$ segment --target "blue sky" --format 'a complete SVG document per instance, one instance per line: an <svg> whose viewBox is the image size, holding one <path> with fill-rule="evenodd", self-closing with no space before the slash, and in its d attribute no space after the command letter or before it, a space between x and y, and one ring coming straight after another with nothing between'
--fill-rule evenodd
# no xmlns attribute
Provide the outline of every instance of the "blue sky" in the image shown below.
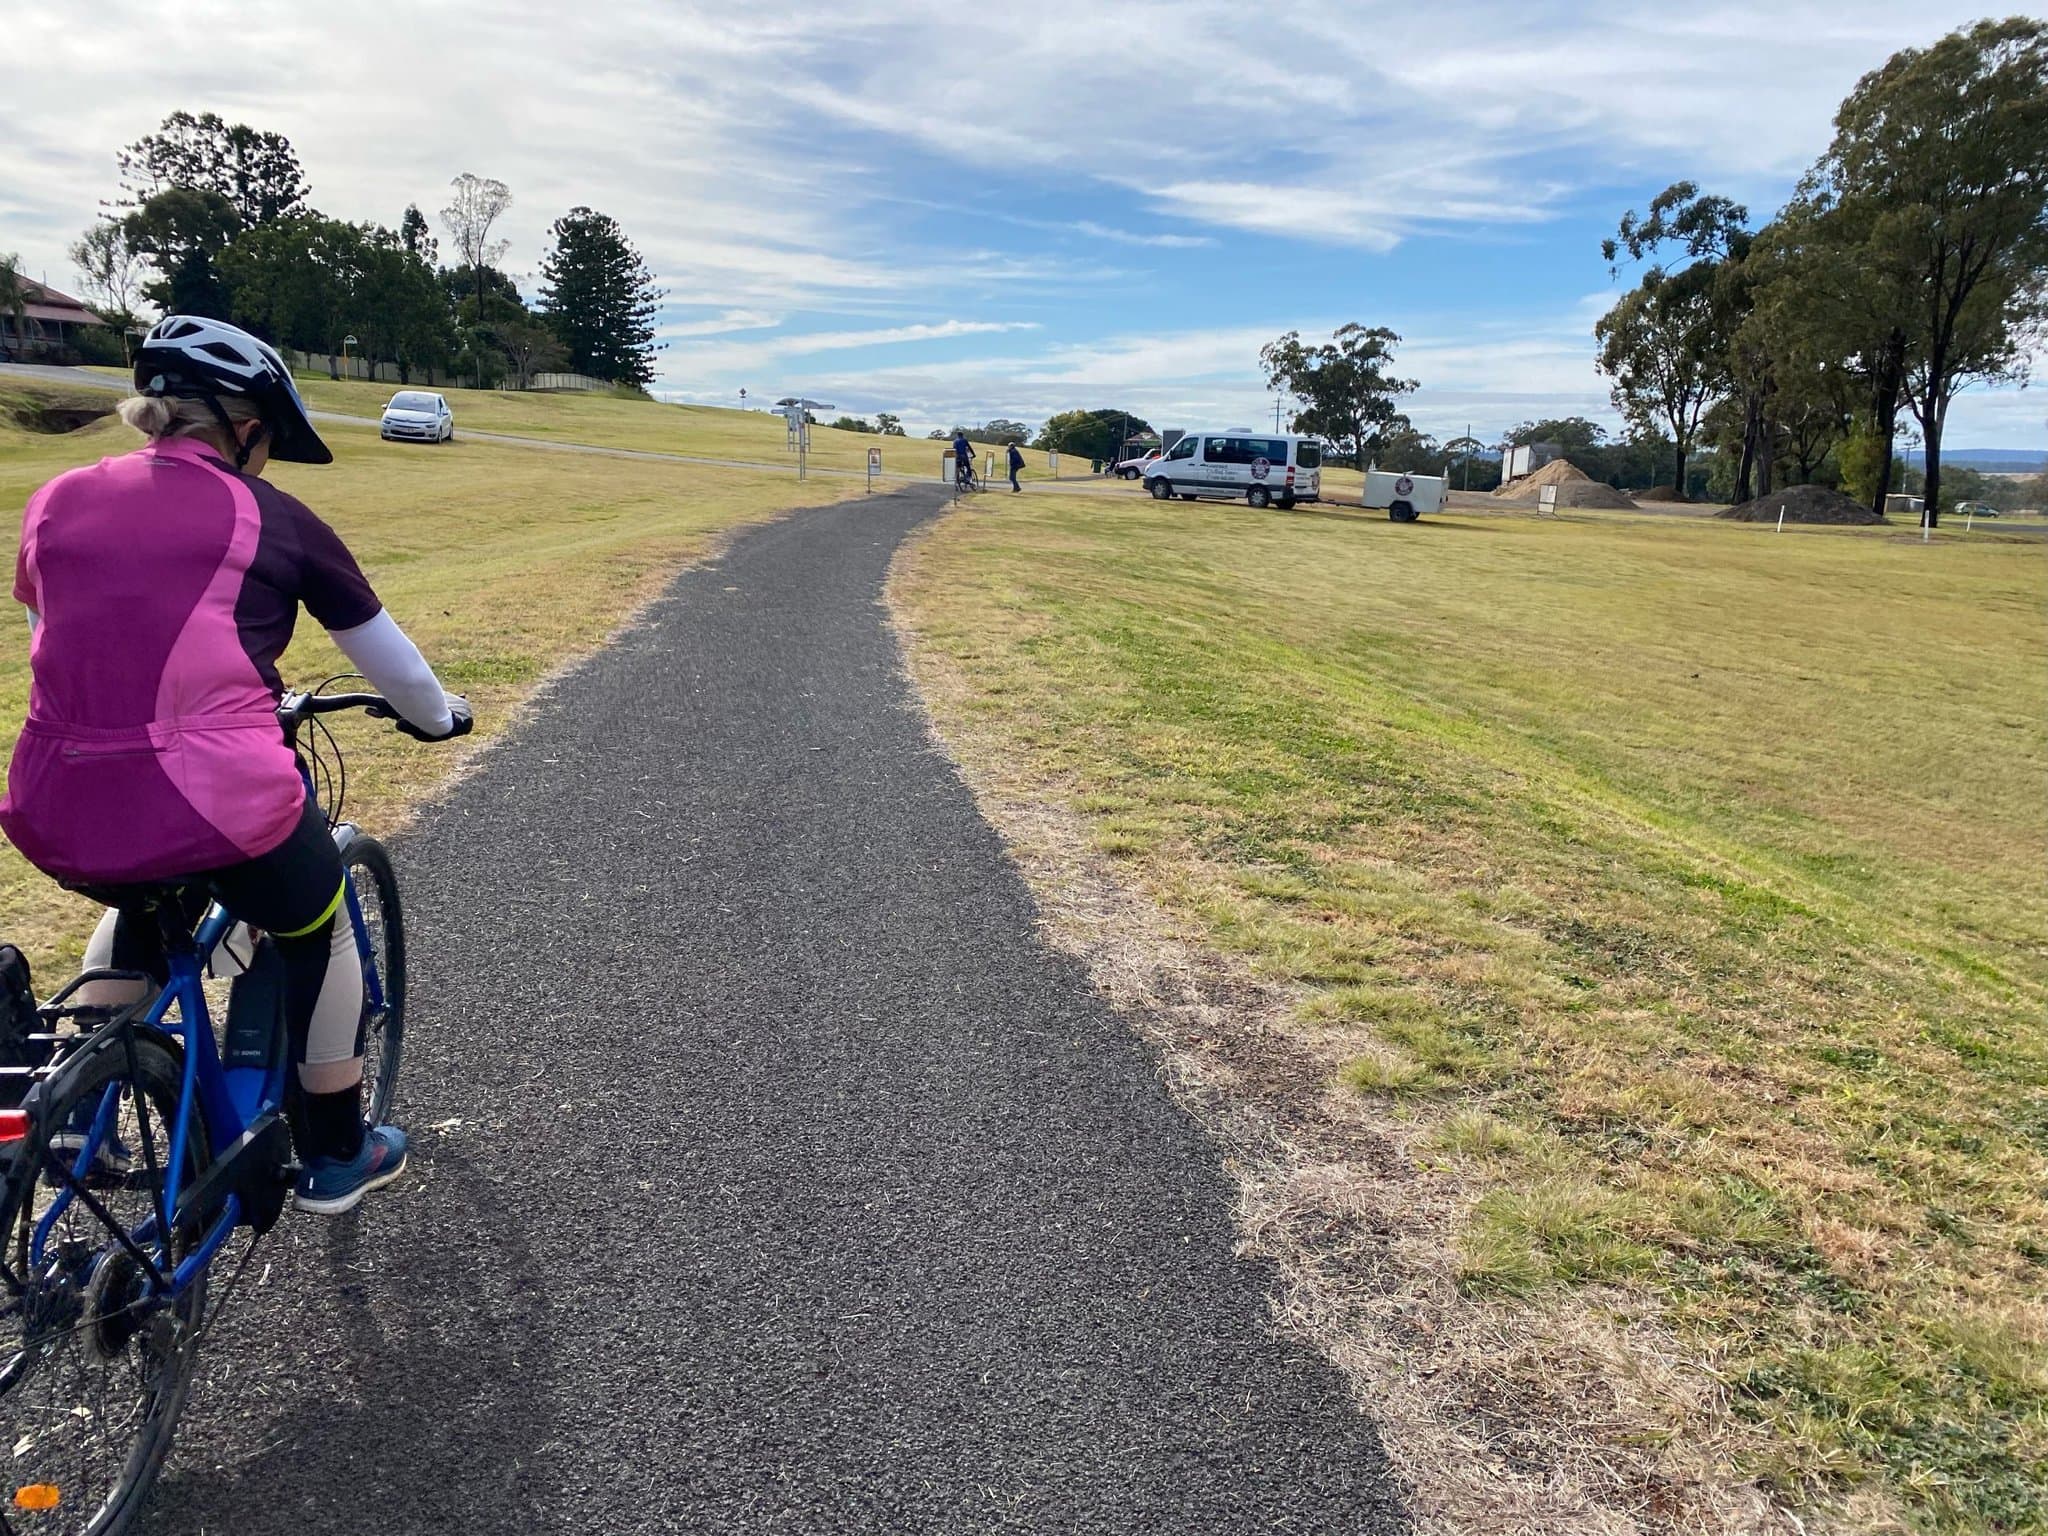
<svg viewBox="0 0 2048 1536"><path fill-rule="evenodd" d="M532 286L551 219L579 202L617 216L667 288L660 392L720 404L799 390L860 414L893 409L918 428L1091 405L1130 406L1164 426L1270 420L1256 353L1285 329L1317 336L1348 320L1395 327L1419 425L1492 438L1521 418L1574 411L1614 419L1592 361L1591 325L1616 292L1597 249L1621 212L1683 176L1770 212L1826 142L1831 111L1862 72L1979 14L1941 1L1544 4L1053 0L998 9L922 0L845 0L826 11L636 0L580 9L510 0L328 7L190 0L76 7L11 0L10 53L41 61L0 100L0 243L62 286L71 275L61 250L114 190L113 151L177 108L214 110L291 136L324 212L394 224L408 200L436 211L452 175L468 169L511 184L508 268ZM2041 395L2008 389L1967 394L1950 421L1951 445L2037 447L2048 441Z"/></svg>

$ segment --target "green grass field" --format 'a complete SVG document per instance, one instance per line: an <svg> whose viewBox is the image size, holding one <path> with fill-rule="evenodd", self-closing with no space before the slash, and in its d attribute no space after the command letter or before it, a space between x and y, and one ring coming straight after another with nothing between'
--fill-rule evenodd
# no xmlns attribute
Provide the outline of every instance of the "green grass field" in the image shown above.
<svg viewBox="0 0 2048 1536"><path fill-rule="evenodd" d="M480 742L491 738L544 675L598 645L683 562L705 551L720 531L796 504L860 493L858 481L817 480L625 459L603 459L462 441L438 448L381 443L370 429L334 427L326 431L337 461L327 467L274 466L270 478L305 500L345 536L389 608L435 664L446 685L473 698ZM0 379L0 515L9 531L9 570L22 507L35 487L65 468L137 446L141 439L113 418L62 436L23 431L17 417L66 400L104 410L108 396ZM468 749L429 749L365 721L339 725L349 758L351 803L368 826L385 826L452 772ZM0 844L0 935L28 950L46 976L75 953L94 914L85 902L62 893ZM8 747L28 702L26 626L0 651L0 743ZM307 623L284 661L286 678L311 683L335 671L342 661L316 626Z"/></svg>
<svg viewBox="0 0 2048 1536"><path fill-rule="evenodd" d="M1725 1404L1735 1468L1815 1507L1845 1498L1934 1532L2048 1529L2048 634L2048 544L1880 530L1787 532L1685 519L1575 514L1564 520L1452 515L1401 528L1362 513L1254 514L1241 507L1036 496L1002 518L952 517L899 572L898 591L941 730L983 783L1071 808L1135 888L1299 999L1293 1034L1340 1087L1409 1126L1462 1190L1458 1280L1473 1303L1561 1309L1603 1296L1654 1309Z"/></svg>
<svg viewBox="0 0 2048 1536"><path fill-rule="evenodd" d="M616 448L794 464L782 418L761 411L665 404L631 398L579 393L545 394L441 388L456 416L458 434L465 428ZM937 477L945 444L920 438L889 438L814 427L807 461L816 468L864 471L869 448L881 448L885 473ZM313 408L376 418L397 387L390 384L332 380L301 374L297 382ZM1045 479L1045 455L1027 451L1027 478Z"/></svg>

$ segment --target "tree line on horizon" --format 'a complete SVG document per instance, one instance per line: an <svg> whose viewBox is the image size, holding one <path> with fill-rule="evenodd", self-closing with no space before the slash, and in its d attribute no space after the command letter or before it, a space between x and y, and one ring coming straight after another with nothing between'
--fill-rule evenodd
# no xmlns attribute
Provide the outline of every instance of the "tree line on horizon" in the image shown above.
<svg viewBox="0 0 2048 1536"><path fill-rule="evenodd" d="M2048 22L2016 16L1955 31L1926 48L1906 48L1860 80L1835 114L1833 139L1777 214L1755 229L1744 206L1680 180L1623 220L1601 251L1615 275L1639 266L1639 280L1597 324L1601 369L1625 418L1670 440L1678 466L1697 439L1733 465L1734 500L1767 494L1780 482L1822 478L1822 471L1877 512L1905 476L1896 443L1909 422L1924 448L1922 479L1930 520L1977 487L1941 464L1948 412L1959 392L1973 384L2025 382L2048 306Z"/></svg>
<svg viewBox="0 0 2048 1536"><path fill-rule="evenodd" d="M502 265L510 243L493 233L514 199L505 183L466 172L455 177L439 220L454 260L443 266L433 226L417 204L407 205L395 228L328 217L317 210L297 154L284 136L206 114L175 112L160 127L117 152L120 195L69 250L88 300L116 331L122 361L141 306L226 320L283 347L334 358L353 335L361 357L396 365L402 383L440 375L489 388L509 380L524 389L537 373L565 369L637 389L653 379L654 316L663 293L615 219L578 205L554 221L531 305Z"/></svg>
<svg viewBox="0 0 2048 1536"><path fill-rule="evenodd" d="M1508 443L1557 442L1588 473L1621 486L1748 501L1781 485L1814 481L1838 486L1881 513L1890 492L1920 488L1934 519L1961 499L2012 499L2009 484L1941 463L1948 412L1959 392L1976 383L2024 383L2048 310L2048 21L2019 16L1960 29L1926 48L1906 48L1860 80L1835 114L1833 139L1777 215L1753 229L1747 208L1684 179L1670 185L1601 245L1612 276L1637 278L1595 327L1599 366L1628 431L1619 442L1582 417L1521 424ZM1479 481L1488 478L1487 447L1461 438L1443 444L1417 430L1398 404L1417 384L1392 373L1396 332L1350 323L1316 346L1289 331L1260 352L1269 386L1295 398L1294 429L1319 436L1359 464L1416 471L1450 464ZM1910 424L1925 453L1917 473L1902 461L1897 442Z"/></svg>

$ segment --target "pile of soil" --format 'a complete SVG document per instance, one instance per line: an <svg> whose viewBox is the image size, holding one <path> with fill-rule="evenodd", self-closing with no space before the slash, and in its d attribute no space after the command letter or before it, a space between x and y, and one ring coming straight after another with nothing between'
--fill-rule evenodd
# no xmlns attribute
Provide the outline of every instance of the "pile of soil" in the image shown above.
<svg viewBox="0 0 2048 1536"><path fill-rule="evenodd" d="M1583 480L1559 485L1554 505L1560 508L1583 508L1621 510L1639 510L1635 501L1627 494L1603 482Z"/></svg>
<svg viewBox="0 0 2048 1536"><path fill-rule="evenodd" d="M1545 487L1556 486L1555 506L1562 508L1582 508L1636 510L1636 503L1625 494L1604 483L1593 480L1567 460L1558 458L1530 475L1492 492L1496 498L1524 504L1537 504Z"/></svg>
<svg viewBox="0 0 2048 1536"><path fill-rule="evenodd" d="M1674 485L1658 485L1635 493L1635 499L1639 502L1645 501L1668 502L1683 502L1685 499Z"/></svg>
<svg viewBox="0 0 2048 1536"><path fill-rule="evenodd" d="M1563 486L1581 483L1592 483L1589 476L1565 459L1560 458L1552 461L1530 475L1502 486L1491 494L1501 499L1532 502L1537 501L1540 488L1552 485Z"/></svg>
<svg viewBox="0 0 2048 1536"><path fill-rule="evenodd" d="M1785 523L1842 526L1864 526L1884 523L1885 519L1850 497L1827 487L1809 484L1769 493L1715 514L1719 519L1776 524L1782 507Z"/></svg>

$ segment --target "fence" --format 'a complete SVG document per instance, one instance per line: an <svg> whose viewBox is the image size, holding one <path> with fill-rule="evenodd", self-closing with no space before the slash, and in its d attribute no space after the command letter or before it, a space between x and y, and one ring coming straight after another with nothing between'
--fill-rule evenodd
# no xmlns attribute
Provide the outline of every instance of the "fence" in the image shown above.
<svg viewBox="0 0 2048 1536"><path fill-rule="evenodd" d="M396 363L372 361L356 355L344 358L341 354L309 353L291 349L280 349L287 363L296 371L331 374L350 379L401 383L400 371ZM451 382L445 370L439 380L434 376L435 370L423 367L412 370L416 376L409 382L428 385Z"/></svg>
<svg viewBox="0 0 2048 1536"><path fill-rule="evenodd" d="M460 384L461 380L448 370L418 367L409 381L402 380L396 363L375 361L356 356L344 357L340 354L310 353L283 348L284 359L295 370L310 373L336 375L348 379L428 386ZM534 374L528 388L532 391L606 391L613 387L611 382L576 373L546 372Z"/></svg>
<svg viewBox="0 0 2048 1536"><path fill-rule="evenodd" d="M612 382L577 373L544 372L534 374L528 389L535 391L606 391L614 387Z"/></svg>

